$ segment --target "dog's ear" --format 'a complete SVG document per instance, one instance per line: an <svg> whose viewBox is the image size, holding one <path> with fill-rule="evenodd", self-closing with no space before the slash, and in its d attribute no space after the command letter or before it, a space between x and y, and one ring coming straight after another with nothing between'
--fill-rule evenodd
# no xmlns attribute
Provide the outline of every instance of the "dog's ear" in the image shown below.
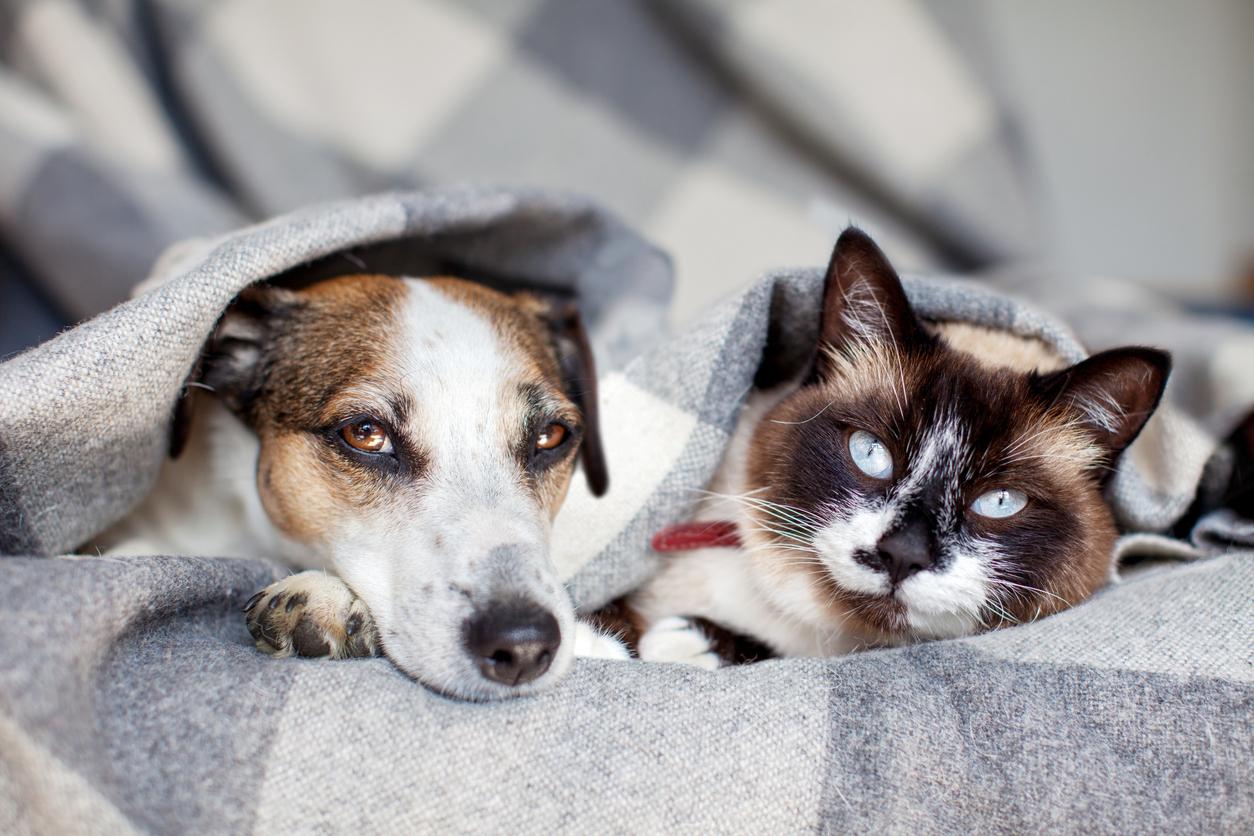
<svg viewBox="0 0 1254 836"><path fill-rule="evenodd" d="M885 342L903 345L927 336L910 304L897 274L882 251L864 231L851 226L842 233L835 245L825 277L818 348L815 371L820 378L826 374L830 359L827 351L854 352L858 344Z"/></svg>
<svg viewBox="0 0 1254 836"><path fill-rule="evenodd" d="M170 440L170 455L177 458L189 437L194 404L198 391L207 391L217 397L235 414L246 418L264 379L267 352L277 320L297 304L295 294L289 290L262 284L251 286L240 293L220 318L185 384L182 396L176 404Z"/></svg>
<svg viewBox="0 0 1254 836"><path fill-rule="evenodd" d="M595 497L603 496L608 489L609 477L599 422L596 367L589 339L576 303L569 299L542 298L533 293L522 293L517 296L540 317L550 330L566 393L581 411L584 425L580 456L588 486Z"/></svg>

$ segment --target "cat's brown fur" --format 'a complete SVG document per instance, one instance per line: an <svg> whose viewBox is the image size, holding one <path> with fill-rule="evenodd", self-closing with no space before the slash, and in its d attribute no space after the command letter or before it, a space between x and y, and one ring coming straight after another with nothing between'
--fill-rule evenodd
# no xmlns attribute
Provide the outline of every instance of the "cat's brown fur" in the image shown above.
<svg viewBox="0 0 1254 836"><path fill-rule="evenodd" d="M744 546L737 555L681 555L630 602L645 629L670 615L700 617L762 640L781 654L842 652L858 647L964 635L1045 616L1086 599L1107 580L1117 527L1103 492L1116 459L1137 434L1158 403L1170 367L1168 355L1151 349L1127 348L1104 352L1070 368L1039 341L965 324L926 322L917 317L887 259L865 234L851 228L838 241L826 279L820 338L809 377L769 396L770 404L748 410L738 433L748 439L720 490L740 497L735 515ZM892 463L887 475L867 475L853 453L867 433Z"/></svg>

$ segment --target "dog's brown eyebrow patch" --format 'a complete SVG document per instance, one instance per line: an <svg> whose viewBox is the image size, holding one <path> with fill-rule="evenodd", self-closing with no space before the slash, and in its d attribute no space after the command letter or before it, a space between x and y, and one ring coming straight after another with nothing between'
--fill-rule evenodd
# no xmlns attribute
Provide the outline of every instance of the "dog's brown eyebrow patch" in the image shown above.
<svg viewBox="0 0 1254 836"><path fill-rule="evenodd" d="M408 292L403 280L387 276L351 275L319 282L294 293L297 303L266 351L269 381L265 397L259 399L260 421L284 428L309 430L319 428L335 417L346 418L351 416L335 414L346 406L339 396L365 381L385 379L387 367L397 364L396 332L398 318Z"/></svg>
<svg viewBox="0 0 1254 836"><path fill-rule="evenodd" d="M530 419L553 418L568 422L578 426L581 417L579 411L559 389L551 388L544 384L531 382L519 385L519 394L527 405L527 413Z"/></svg>

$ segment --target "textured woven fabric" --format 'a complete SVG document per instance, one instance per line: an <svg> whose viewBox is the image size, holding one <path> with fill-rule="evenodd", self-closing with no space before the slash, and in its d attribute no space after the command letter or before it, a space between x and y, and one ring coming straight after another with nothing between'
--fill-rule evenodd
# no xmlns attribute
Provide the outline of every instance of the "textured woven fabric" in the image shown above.
<svg viewBox="0 0 1254 836"><path fill-rule="evenodd" d="M74 549L118 517L146 493L168 449L167 424L197 355L225 306L246 285L322 259L332 273L362 272L378 261L422 276L434 265L463 275L490 274L576 294L593 327L599 356L608 360L627 352L636 331L659 329L671 281L667 259L611 217L576 197L480 188L450 188L419 193L393 194L302 210L219 239L184 243L160 260L147 292L4 363L0 370L0 473L6 477L6 501L1 509L0 553L56 554ZM23 442L45 436L50 428L73 442L59 445ZM370 249L383 241L395 243L389 250Z"/></svg>
<svg viewBox="0 0 1254 836"><path fill-rule="evenodd" d="M711 297L709 292L778 264L815 261L851 216L870 226L891 255L919 266L987 260L1031 245L1028 180L1015 159L998 101L970 68L972 60L919 0L893 0L887 13L868 14L857 0L832 0L780 15L770 3L624 2L617 0L375 0L367 6L334 0L46 2L0 1L0 246L11 249L73 321L120 302L158 253L175 240L221 232L306 205L395 189L468 181L522 184L590 193L670 250L688 278L676 305L685 316ZM826 29L840 35L837 45L798 40ZM916 69L905 72L897 54L908 47ZM769 64L786 72L782 78L756 71ZM726 60L737 55L756 61L747 67ZM785 106L762 108L765 97Z"/></svg>
<svg viewBox="0 0 1254 836"><path fill-rule="evenodd" d="M749 281L766 266L819 261L850 217L871 228L898 264L973 262L1030 247L1038 227L997 99L966 68L969 57L918 1L796 3L580 0L265 0L0 1L0 248L72 319L96 317L0 367L0 554L50 555L73 549L141 498L163 460L170 409L213 321L240 287L320 257L349 271L378 256L372 243L401 241L402 263L447 265L580 291L595 327L614 489L595 503L577 478L555 531L555 556L578 603L593 607L652 572L648 535L683 516L713 469L768 343L771 362L797 362L815 326L816 271L775 272L708 312L703 293ZM1162 537L1216 466L1216 445L1254 400L1248 331L1153 306L1141 294L1036 277L1007 285L1064 315L1092 348L1135 339L1168 346L1178 356L1173 415L1156 420L1117 479L1117 509L1132 529L1123 551L1210 558L1135 576L1056 618L978 638L828 660L785 660L718 672L582 661L553 693L489 706L450 702L415 685L384 660L330 662L266 659L251 647L238 606L276 572L263 562L198 558L0 558L0 832L775 832L808 831L965 832L1239 832L1252 820L1251 657L1254 526L1221 511L1201 521L1189 541ZM325 205L324 201L463 180L517 182L589 192L661 244L684 277L674 310L702 315L656 350L636 358L636 347L656 337L669 282L668 260L608 215L570 195L459 188ZM1075 357L1080 349L1054 322L989 292L925 280L909 290L929 311L1041 334ZM147 293L113 309L172 243L191 237L160 265ZM231 234L246 223L294 209L297 213ZM667 427L642 446L640 425ZM902 74L901 48L922 71Z"/></svg>
<svg viewBox="0 0 1254 836"><path fill-rule="evenodd" d="M381 659L340 662L266 658L252 647L237 609L276 572L266 563L196 557L1 559L0 581L0 830L12 832L316 830L707 831L883 830L904 831L1237 831L1253 816L1250 713L1254 706L1254 565L1250 524L1220 512L1206 518L1197 544L1139 532L1127 549L1205 558L1137 574L1060 616L979 637L829 660L786 659L711 673L676 666L580 660L567 680L541 697L488 705L463 704L429 693ZM669 281L666 259L613 219L573 196L455 188L318 206L178 251L138 297L0 366L0 544L6 554L52 554L72 548L120 516L144 494L162 460L170 411L199 347L223 307L242 286L315 259L367 264L379 245L397 241L411 256L578 290L587 300L600 343L621 309L659 314ZM684 517L714 468L759 365L799 363L816 330L820 270L765 276L679 333L604 377L601 393L613 488L595 501L576 479L554 530L555 558L578 605L594 606L647 578L657 558L646 547L654 530ZM1114 497L1124 518L1165 520L1198 485L1188 478L1212 457L1224 426L1219 419L1166 450L1187 467L1157 468L1155 444L1128 458ZM924 315L977 321L1045 338L1074 359L1083 349L1058 321L984 287L949 279L909 279L906 290ZM639 426L668 427L642 447Z"/></svg>
<svg viewBox="0 0 1254 836"><path fill-rule="evenodd" d="M4 617L33 627L0 645L0 824L4 832L521 832L849 832L1239 832L1249 823L1254 684L1249 593L1254 586L1254 560L1236 554L1134 579L1063 615L977 638L826 660L775 661L710 673L683 667L582 660L558 689L537 698L487 705L452 702L416 686L384 661L270 660L253 651L237 611L242 600L271 577L268 567L247 561L180 558L2 561ZM1203 618L1189 608L1199 601L1214 609Z"/></svg>

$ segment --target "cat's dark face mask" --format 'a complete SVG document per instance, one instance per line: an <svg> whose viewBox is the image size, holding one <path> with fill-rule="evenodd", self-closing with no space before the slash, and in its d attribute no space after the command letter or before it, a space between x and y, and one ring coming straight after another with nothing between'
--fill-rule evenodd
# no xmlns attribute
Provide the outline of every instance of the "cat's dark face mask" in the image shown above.
<svg viewBox="0 0 1254 836"><path fill-rule="evenodd" d="M1048 614L1083 600L1108 579L1117 526L1101 492L1117 456L1135 438L1159 401L1169 368L1168 355L1140 347L1108 351L1069 368L1039 345L1041 355L1011 362L1003 354L1023 340L966 326L923 322L914 314L894 270L872 241L855 229L840 238L828 270L819 347L809 379L766 416L756 432L749 463L750 488L759 490L757 543L752 543L763 581L779 602L839 623L861 625L876 642L959 636Z"/></svg>

